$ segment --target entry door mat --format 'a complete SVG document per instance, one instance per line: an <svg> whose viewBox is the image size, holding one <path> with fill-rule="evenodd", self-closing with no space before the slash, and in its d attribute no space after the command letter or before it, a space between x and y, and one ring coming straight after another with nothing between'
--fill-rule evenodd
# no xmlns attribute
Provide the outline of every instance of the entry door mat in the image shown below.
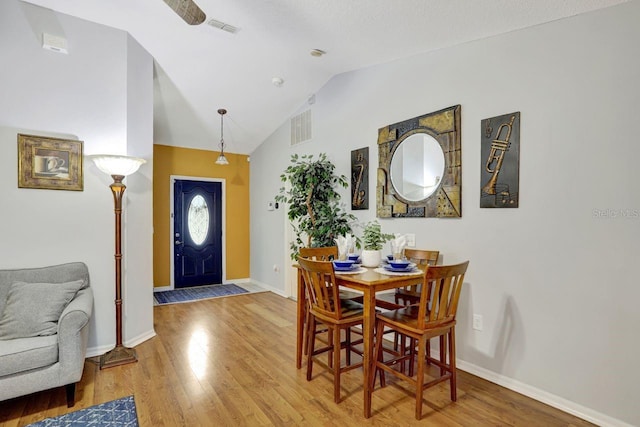
<svg viewBox="0 0 640 427"><path fill-rule="evenodd" d="M83 409L60 416L46 419L29 425L29 427L83 427L87 426L96 427L139 427L136 409L133 395L115 400Z"/></svg>
<svg viewBox="0 0 640 427"><path fill-rule="evenodd" d="M156 305L160 305L169 304L189 302L198 300L242 294L250 292L245 289L234 284L221 284L219 285L202 286L165 291L155 292L154 294L154 298Z"/></svg>

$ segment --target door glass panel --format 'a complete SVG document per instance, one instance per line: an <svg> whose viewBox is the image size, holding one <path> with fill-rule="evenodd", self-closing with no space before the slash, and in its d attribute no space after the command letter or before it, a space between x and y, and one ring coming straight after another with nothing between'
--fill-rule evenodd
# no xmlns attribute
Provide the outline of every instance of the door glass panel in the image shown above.
<svg viewBox="0 0 640 427"><path fill-rule="evenodd" d="M208 204L202 195L196 195L191 201L189 205L187 217L187 222L189 234L191 238L196 245L201 245L206 239L209 229L209 219L210 217Z"/></svg>

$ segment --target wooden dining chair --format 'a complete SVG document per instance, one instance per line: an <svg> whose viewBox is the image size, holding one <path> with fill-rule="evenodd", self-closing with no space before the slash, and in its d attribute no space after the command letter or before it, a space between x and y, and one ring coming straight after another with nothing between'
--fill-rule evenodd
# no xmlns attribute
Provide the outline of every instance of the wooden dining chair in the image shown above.
<svg viewBox="0 0 640 427"><path fill-rule="evenodd" d="M335 403L340 403L340 374L362 366L362 362L351 364L350 359L351 351L362 355L362 351L355 349L354 346L362 343L362 339L352 343L350 336L351 327L363 325L363 305L354 301L340 298L339 287L336 282L335 277L333 263L326 261L316 261L300 257L298 261L303 273L307 296L309 316L306 332L307 360L307 381L312 380L312 371L314 362L322 366L333 373L334 379L334 399ZM321 348L316 348L317 322L325 325L331 332L331 341ZM326 364L315 356L329 351L333 356L331 362ZM341 365L341 349L346 349L346 366ZM345 342L341 337L341 331L345 331Z"/></svg>
<svg viewBox="0 0 640 427"><path fill-rule="evenodd" d="M299 257L320 261L330 261L338 259L339 251L337 246L329 246L327 247L303 247L299 248ZM350 299L358 302L362 302L362 296L358 293L345 290L340 290L340 299ZM302 331L306 331L306 327L309 317L308 309L305 313L305 327ZM325 330L319 330L315 333L328 332ZM331 333L329 330L328 339L331 340ZM304 348L304 354L306 354L306 345ZM350 363L350 354L348 362ZM303 342L307 339L303 338ZM330 353L328 357L332 357Z"/></svg>
<svg viewBox="0 0 640 427"><path fill-rule="evenodd" d="M396 289L394 294L382 294L376 297L376 305L384 309L393 310L418 303L420 299L420 292L422 284L422 276L414 284ZM407 259L416 264L419 268L424 269L428 266L432 266L437 265L440 252L436 250L432 250L414 249L406 248L403 253ZM407 337L394 332L393 351L388 352L404 354L415 346L415 342L411 338L407 344ZM413 357L407 363L409 376L413 376ZM426 354L430 356L430 342L427 340ZM393 333L390 329L385 332L385 334Z"/></svg>
<svg viewBox="0 0 640 427"><path fill-rule="evenodd" d="M406 354L383 360L381 339L377 341L374 356L375 366L369 379L371 392L375 384L376 373L380 371L382 384L385 384L385 373L389 373L416 386L416 397L415 418L419 420L422 415L423 391L427 388L443 381L450 380L451 401L457 401L456 379L455 329L457 307L464 278L469 262L467 261L456 265L426 267L418 304L387 312L377 313L376 318L376 333L388 328L417 341L417 363L416 376L405 375L400 363L411 356ZM430 338L440 337L440 356L439 360L426 355L426 344ZM425 368L427 360L439 367L439 376L425 382Z"/></svg>

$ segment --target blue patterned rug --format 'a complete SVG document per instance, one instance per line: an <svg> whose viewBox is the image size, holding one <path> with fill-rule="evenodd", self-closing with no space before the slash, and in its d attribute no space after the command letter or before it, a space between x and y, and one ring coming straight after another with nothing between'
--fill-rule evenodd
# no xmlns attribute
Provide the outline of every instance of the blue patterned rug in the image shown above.
<svg viewBox="0 0 640 427"><path fill-rule="evenodd" d="M137 414L133 395L127 397L115 400L73 412L60 416L43 420L29 425L29 427L84 427L88 426L95 427L138 427Z"/></svg>
<svg viewBox="0 0 640 427"><path fill-rule="evenodd" d="M154 297L156 304L160 305L167 304L187 302L204 299L248 293L248 291L234 284L223 284L219 285L203 286L179 289L168 291L155 292Z"/></svg>

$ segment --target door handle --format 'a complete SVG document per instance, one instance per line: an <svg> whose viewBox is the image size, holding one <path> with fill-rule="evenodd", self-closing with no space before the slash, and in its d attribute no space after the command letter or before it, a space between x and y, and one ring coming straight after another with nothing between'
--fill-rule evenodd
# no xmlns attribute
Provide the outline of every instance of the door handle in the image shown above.
<svg viewBox="0 0 640 427"><path fill-rule="evenodd" d="M175 243L177 245L183 244L183 242L178 240L176 240Z"/></svg>

